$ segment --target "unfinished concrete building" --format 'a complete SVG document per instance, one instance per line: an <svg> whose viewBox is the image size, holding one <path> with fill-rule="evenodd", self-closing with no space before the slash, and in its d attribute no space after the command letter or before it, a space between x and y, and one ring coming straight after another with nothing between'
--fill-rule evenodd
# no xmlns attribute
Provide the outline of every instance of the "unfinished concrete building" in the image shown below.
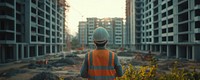
<svg viewBox="0 0 200 80"><path fill-rule="evenodd" d="M133 43L138 45L140 46L136 46L135 50L139 50L148 51L150 50L154 52L158 52L166 54L166 56L171 57L179 58L183 58L195 61L195 60L200 61L200 9L200 1L198 0L133 0L129 1L134 3L132 4L138 4L137 1L142 1L143 8L139 8L143 11L143 18L141 21L142 27L139 28L141 34L140 37L141 43L137 44L139 42ZM129 9L131 14L132 13L134 13L130 11L134 11L138 9L133 7L134 10ZM132 30L133 34L134 34L138 33L136 31L138 30ZM137 26L131 26L129 27L133 27L137 28ZM132 23L134 22L130 22L128 23ZM134 5L130 6L131 7Z"/></svg>
<svg viewBox="0 0 200 80"><path fill-rule="evenodd" d="M58 53L62 51L63 49L65 33L65 13L66 5L65 0L0 0L0 63L10 62L22 59L41 56L47 54L54 53Z"/></svg>

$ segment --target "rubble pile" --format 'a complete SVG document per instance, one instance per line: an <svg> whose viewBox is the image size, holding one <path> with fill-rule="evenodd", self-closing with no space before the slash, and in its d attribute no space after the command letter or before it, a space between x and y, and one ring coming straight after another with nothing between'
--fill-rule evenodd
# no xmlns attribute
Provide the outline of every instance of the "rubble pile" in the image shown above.
<svg viewBox="0 0 200 80"><path fill-rule="evenodd" d="M61 59L57 61L52 63L51 65L55 67L64 66L77 64L78 62L72 58L64 58L66 59Z"/></svg>
<svg viewBox="0 0 200 80"><path fill-rule="evenodd" d="M32 77L30 80L60 80L60 78L56 75L52 73L48 72L42 72L40 73L39 73Z"/></svg>
<svg viewBox="0 0 200 80"><path fill-rule="evenodd" d="M134 56L134 53L124 52L120 52L116 54L119 56Z"/></svg>

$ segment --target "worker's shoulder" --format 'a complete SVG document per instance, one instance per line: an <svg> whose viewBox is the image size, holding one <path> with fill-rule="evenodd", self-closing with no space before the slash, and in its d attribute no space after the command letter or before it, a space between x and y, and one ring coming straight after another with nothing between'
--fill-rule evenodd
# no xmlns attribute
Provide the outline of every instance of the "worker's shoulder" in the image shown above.
<svg viewBox="0 0 200 80"><path fill-rule="evenodd" d="M110 52L114 54L117 54L111 50L107 50Z"/></svg>

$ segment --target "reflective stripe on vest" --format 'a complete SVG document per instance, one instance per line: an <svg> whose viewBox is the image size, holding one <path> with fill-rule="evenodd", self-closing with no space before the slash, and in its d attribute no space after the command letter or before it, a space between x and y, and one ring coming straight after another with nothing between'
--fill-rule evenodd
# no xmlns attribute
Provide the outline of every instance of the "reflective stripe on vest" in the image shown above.
<svg viewBox="0 0 200 80"><path fill-rule="evenodd" d="M99 66L93 64L95 63L99 63L97 62L92 62L95 61L95 56L92 55L97 55L93 52L95 51L88 53L88 66L89 64L88 73L89 74L88 78L94 80L115 80L116 70L115 72L114 65L114 53L110 52L106 50L104 50L108 52L108 54L106 54L110 57L105 57L107 58L103 61L105 61L104 63L108 62L106 63L108 64L97 65Z"/></svg>

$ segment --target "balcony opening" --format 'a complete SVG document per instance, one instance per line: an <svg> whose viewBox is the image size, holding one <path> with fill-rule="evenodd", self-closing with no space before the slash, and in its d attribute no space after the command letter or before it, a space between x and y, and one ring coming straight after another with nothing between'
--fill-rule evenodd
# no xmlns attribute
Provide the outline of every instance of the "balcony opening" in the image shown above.
<svg viewBox="0 0 200 80"><path fill-rule="evenodd" d="M36 14L36 9L32 7L31 8L31 12L35 14Z"/></svg>
<svg viewBox="0 0 200 80"><path fill-rule="evenodd" d="M200 16L200 9L196 9L198 10L195 10L195 16Z"/></svg>
<svg viewBox="0 0 200 80"><path fill-rule="evenodd" d="M188 27L188 23L183 23L185 24L179 24L178 27L178 32L184 32L189 31Z"/></svg>
<svg viewBox="0 0 200 80"><path fill-rule="evenodd" d="M31 33L36 33L36 28L35 27L31 27Z"/></svg>
<svg viewBox="0 0 200 80"><path fill-rule="evenodd" d="M200 5L200 1L199 0L195 0L195 6L198 5Z"/></svg>
<svg viewBox="0 0 200 80"><path fill-rule="evenodd" d="M16 42L22 42L22 35L16 35Z"/></svg>
<svg viewBox="0 0 200 80"><path fill-rule="evenodd" d="M154 7L158 5L158 0L154 0L153 4L154 6Z"/></svg>
<svg viewBox="0 0 200 80"><path fill-rule="evenodd" d="M168 39L168 41L173 41L173 36L169 36Z"/></svg>
<svg viewBox="0 0 200 80"><path fill-rule="evenodd" d="M36 4L36 0L31 0L32 3Z"/></svg>
<svg viewBox="0 0 200 80"><path fill-rule="evenodd" d="M36 42L36 36L31 35L33 36L31 36L31 41L34 42Z"/></svg>
<svg viewBox="0 0 200 80"><path fill-rule="evenodd" d="M38 9L38 14L40 17L44 17L44 12Z"/></svg>
<svg viewBox="0 0 200 80"><path fill-rule="evenodd" d="M154 14L158 13L158 7L154 9Z"/></svg>
<svg viewBox="0 0 200 80"><path fill-rule="evenodd" d="M44 55L44 46L40 45L38 47L38 55Z"/></svg>
<svg viewBox="0 0 200 80"><path fill-rule="evenodd" d="M20 24L16 24L16 32L17 32L21 33L22 29L22 25Z"/></svg>
<svg viewBox="0 0 200 80"><path fill-rule="evenodd" d="M9 30L13 31L14 29L14 21L10 20L2 19L0 19L0 29L3 30Z"/></svg>
<svg viewBox="0 0 200 80"><path fill-rule="evenodd" d="M196 21L195 24L195 28L200 28L200 21Z"/></svg>
<svg viewBox="0 0 200 80"><path fill-rule="evenodd" d="M162 14L162 18L166 17L166 12L165 12L163 13Z"/></svg>
<svg viewBox="0 0 200 80"><path fill-rule="evenodd" d="M162 10L166 8L166 4L163 4L162 6Z"/></svg>
<svg viewBox="0 0 200 80"><path fill-rule="evenodd" d="M179 35L178 36L178 42L188 42L188 34L181 34Z"/></svg>
<svg viewBox="0 0 200 80"><path fill-rule="evenodd" d="M0 7L0 15L4 15L7 16L5 15L9 16L14 17L14 9L7 7Z"/></svg>
<svg viewBox="0 0 200 80"><path fill-rule="evenodd" d="M173 0L170 0L168 3L168 7L172 6L173 4Z"/></svg>
<svg viewBox="0 0 200 80"><path fill-rule="evenodd" d="M154 28L158 28L159 27L158 22L156 23L154 23Z"/></svg>
<svg viewBox="0 0 200 80"><path fill-rule="evenodd" d="M171 28L168 28L168 33L173 32L173 27L169 27Z"/></svg>
<svg viewBox="0 0 200 80"><path fill-rule="evenodd" d="M39 8L44 9L44 1L42 0L38 0L38 6Z"/></svg>
<svg viewBox="0 0 200 80"><path fill-rule="evenodd" d="M174 23L173 22L173 18L169 18L171 19L168 19L168 24Z"/></svg>
<svg viewBox="0 0 200 80"><path fill-rule="evenodd" d="M49 43L50 43L50 38L46 38L46 42Z"/></svg>
<svg viewBox="0 0 200 80"><path fill-rule="evenodd" d="M162 41L166 41L166 37L162 37Z"/></svg>
<svg viewBox="0 0 200 80"><path fill-rule="evenodd" d="M196 33L198 34L195 34L195 39L199 41L200 41L200 33Z"/></svg>
<svg viewBox="0 0 200 80"><path fill-rule="evenodd" d="M162 25L166 25L166 20L164 20L163 22L162 20Z"/></svg>
<svg viewBox="0 0 200 80"><path fill-rule="evenodd" d="M180 22L188 20L188 12L184 12L186 13L179 14L178 17L178 22Z"/></svg>
<svg viewBox="0 0 200 80"><path fill-rule="evenodd" d="M44 36L38 36L38 41L40 42L44 42Z"/></svg>
<svg viewBox="0 0 200 80"><path fill-rule="evenodd" d="M30 57L35 57L36 55L36 50L35 46L30 46Z"/></svg>
<svg viewBox="0 0 200 80"><path fill-rule="evenodd" d="M158 30L154 30L154 35L158 35Z"/></svg>
<svg viewBox="0 0 200 80"><path fill-rule="evenodd" d="M162 33L166 33L166 29L162 29Z"/></svg>
<svg viewBox="0 0 200 80"><path fill-rule="evenodd" d="M168 11L168 15L172 15L173 13L173 9L172 9Z"/></svg>
<svg viewBox="0 0 200 80"><path fill-rule="evenodd" d="M38 27L38 33L40 34L44 34L44 28L42 27Z"/></svg>
<svg viewBox="0 0 200 80"><path fill-rule="evenodd" d="M178 12L184 11L184 10L188 9L188 1L185 2L178 5Z"/></svg>
<svg viewBox="0 0 200 80"><path fill-rule="evenodd" d="M36 23L36 18L32 16L31 17L31 21Z"/></svg>

